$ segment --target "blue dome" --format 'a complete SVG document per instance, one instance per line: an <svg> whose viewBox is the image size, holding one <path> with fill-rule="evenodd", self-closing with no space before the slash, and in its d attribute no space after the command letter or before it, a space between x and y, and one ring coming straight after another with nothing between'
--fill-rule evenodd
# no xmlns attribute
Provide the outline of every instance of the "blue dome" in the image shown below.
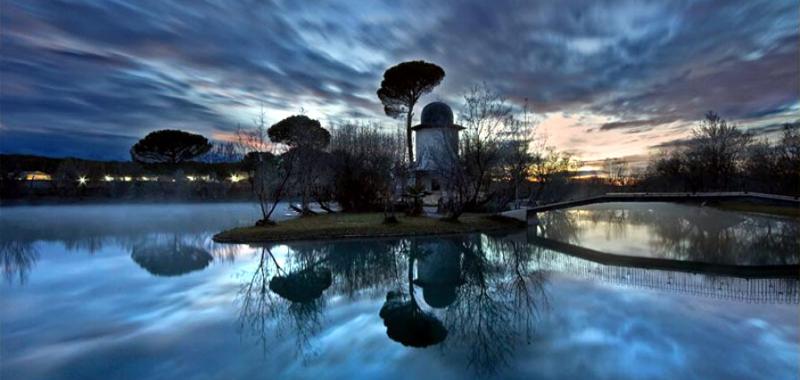
<svg viewBox="0 0 800 380"><path fill-rule="evenodd" d="M423 108L421 116L421 124L425 125L446 126L451 126L454 120L453 113L450 107L446 104L442 102L433 102L428 104Z"/></svg>

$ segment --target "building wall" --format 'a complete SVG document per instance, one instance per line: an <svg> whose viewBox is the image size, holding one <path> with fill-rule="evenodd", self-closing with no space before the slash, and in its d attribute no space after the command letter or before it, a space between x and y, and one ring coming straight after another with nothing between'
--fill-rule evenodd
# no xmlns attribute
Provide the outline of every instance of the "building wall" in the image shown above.
<svg viewBox="0 0 800 380"><path fill-rule="evenodd" d="M449 152L457 152L458 146L458 130L447 128L427 128L416 131L416 155L418 163L417 168L423 170L436 170L436 165L437 157L447 157ZM441 158L437 160L441 161Z"/></svg>

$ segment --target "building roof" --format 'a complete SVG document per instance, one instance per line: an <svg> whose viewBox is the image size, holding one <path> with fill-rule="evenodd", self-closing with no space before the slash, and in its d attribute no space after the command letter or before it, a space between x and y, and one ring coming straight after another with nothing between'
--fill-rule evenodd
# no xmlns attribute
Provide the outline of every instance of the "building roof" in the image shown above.
<svg viewBox="0 0 800 380"><path fill-rule="evenodd" d="M452 109L446 104L442 102L433 102L426 105L423 109L421 115L421 123L411 128L413 130L418 130L432 128L447 128L461 130L465 128L452 122L454 119Z"/></svg>

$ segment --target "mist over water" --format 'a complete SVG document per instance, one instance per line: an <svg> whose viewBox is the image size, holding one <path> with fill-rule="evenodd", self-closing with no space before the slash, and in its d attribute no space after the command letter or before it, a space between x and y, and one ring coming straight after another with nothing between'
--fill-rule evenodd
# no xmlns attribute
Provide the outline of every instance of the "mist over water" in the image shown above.
<svg viewBox="0 0 800 380"><path fill-rule="evenodd" d="M293 243L260 246L215 244L210 237L221 229L252 224L260 215L256 204L11 207L0 210L0 254L5 277L0 286L1 378L28 379L182 378L215 379L269 377L282 378L557 378L794 378L798 372L798 304L773 301L768 293L797 289L797 280L770 281L764 292L742 301L737 278L608 267L529 244L525 232L429 238ZM610 205L587 207L542 217L542 236L611 253L730 263L797 263L796 220L670 204ZM439 332L423 338L419 328L432 329ZM662 277L672 281L671 286L659 286ZM276 214L287 218L285 207Z"/></svg>

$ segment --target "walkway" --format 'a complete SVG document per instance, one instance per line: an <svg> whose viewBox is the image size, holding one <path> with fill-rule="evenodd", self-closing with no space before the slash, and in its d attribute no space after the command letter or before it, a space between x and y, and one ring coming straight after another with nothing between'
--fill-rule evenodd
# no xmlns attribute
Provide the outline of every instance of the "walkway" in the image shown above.
<svg viewBox="0 0 800 380"><path fill-rule="evenodd" d="M598 196L575 200L566 201L502 212L501 215L526 222L537 213L598 203L619 202L698 202L728 200L752 200L765 201L769 203L794 207L800 207L800 198L789 196L748 192L706 192L704 193L609 193Z"/></svg>

